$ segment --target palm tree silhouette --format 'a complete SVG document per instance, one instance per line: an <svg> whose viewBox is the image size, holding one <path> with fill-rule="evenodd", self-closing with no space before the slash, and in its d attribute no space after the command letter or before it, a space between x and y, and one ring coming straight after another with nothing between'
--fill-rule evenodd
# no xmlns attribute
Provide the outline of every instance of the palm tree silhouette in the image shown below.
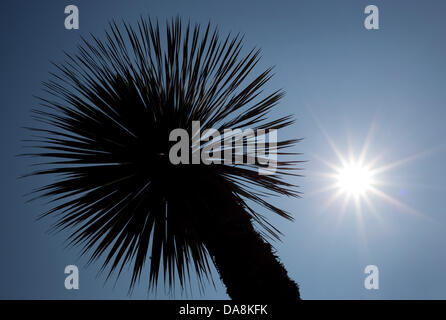
<svg viewBox="0 0 446 320"><path fill-rule="evenodd" d="M104 42L93 36L90 40L82 39L77 55L66 54L65 62L53 65L58 69L44 85L47 97L39 97L39 107L32 110L36 125L28 128L32 133L31 145L39 150L24 155L37 157L40 168L26 176L50 175L56 180L33 191L36 198L49 198L54 206L41 215L58 217L51 230L56 231L70 229L69 244L82 247L82 254L88 254L91 262L103 257L103 269L108 267L108 277L115 272L120 275L125 265L132 264L131 289L139 279L146 261L150 260L149 287L155 288L161 270L170 289L177 280L183 289L192 272L196 274L200 284L210 277L209 256L216 267L230 297L234 299L249 298L299 300L298 286L288 275L269 242L281 234L253 205L257 204L287 219L292 219L290 214L266 201L265 195L299 196L296 186L285 181L286 175L296 175L296 161L278 161L276 175L258 175L261 163L225 164L172 164L167 156L172 145L168 138L171 131L177 128L191 129L191 121L200 121L202 130L215 127L221 132L226 128L281 129L295 122L290 115L269 121L266 116L284 94L279 90L261 98L263 86L271 78L271 68L247 81L259 59L259 50L252 50L241 58L243 37L229 35L221 40L216 28L184 25L178 17L167 23L164 36L158 24L142 18L137 25L111 23ZM277 142L279 155L292 155L282 151L296 143L296 139ZM266 143L266 152L272 151Z"/></svg>

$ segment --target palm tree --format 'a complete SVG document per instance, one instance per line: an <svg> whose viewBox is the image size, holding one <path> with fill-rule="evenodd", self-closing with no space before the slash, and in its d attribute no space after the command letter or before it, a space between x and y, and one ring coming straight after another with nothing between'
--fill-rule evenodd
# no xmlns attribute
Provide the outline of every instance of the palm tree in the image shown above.
<svg viewBox="0 0 446 320"><path fill-rule="evenodd" d="M289 277L270 244L271 239L279 239L280 233L258 210L262 207L291 221L292 215L264 200L266 195L300 196L296 186L284 180L287 175L296 175L295 161L278 161L276 175L258 175L258 169L264 167L260 162L236 164L172 164L167 155L173 143L168 134L176 128L191 130L192 121L200 121L201 129L218 128L219 133L226 129L246 128L278 130L294 123L291 115L268 121L266 116L284 94L279 90L262 97L262 89L271 76L271 68L254 77L251 71L259 60L259 50L252 50L241 58L243 37L229 35L221 40L216 28L185 25L177 18L167 23L164 37L158 24L141 18L136 27L111 22L104 42L93 36L88 40L83 38L76 54L67 54L64 63L54 64L57 70L45 84L45 97L39 97L39 107L32 110L36 125L26 128L32 132L31 146L39 149L24 155L40 159L36 164L44 166L26 176L50 175L55 181L33 191L36 198L48 198L53 206L41 216L57 216L51 231L70 230L68 244L82 247L81 254L88 254L91 262L103 257L103 269L108 267L108 277L115 272L120 275L125 265L132 264L131 289L138 281L146 261L150 260L149 287L153 288L157 285L161 269L170 289L177 280L183 289L192 272L197 274L200 284L210 277L210 257L227 289L228 294L232 299L249 298L299 300L298 285ZM277 142L278 155L296 154L281 151L297 143L296 139ZM266 152L272 152L270 144L266 144Z"/></svg>

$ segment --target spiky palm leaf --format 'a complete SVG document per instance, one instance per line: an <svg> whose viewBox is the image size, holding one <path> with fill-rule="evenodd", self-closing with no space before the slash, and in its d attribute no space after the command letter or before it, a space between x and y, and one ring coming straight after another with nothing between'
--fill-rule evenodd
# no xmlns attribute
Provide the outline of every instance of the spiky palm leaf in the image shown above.
<svg viewBox="0 0 446 320"><path fill-rule="evenodd" d="M176 272L182 287L190 274L189 266L193 266L200 280L209 275L208 255L197 228L202 215L195 214L198 201L211 209L219 204L200 198L204 191L213 188L213 181L219 181L231 195L231 201L249 215L264 231L263 236L279 237L279 232L263 216L252 209L250 202L257 203L280 216L291 219L289 214L266 201L263 196L267 193L291 196L298 196L295 186L284 181L284 176L292 170L296 161L278 161L276 175L258 175L259 163L232 165L172 165L167 157L171 143L168 138L170 131L176 128L183 128L190 132L192 120L201 121L202 130L215 127L221 132L226 128L280 129L294 122L290 116L268 121L267 114L284 94L279 90L261 98L261 89L271 76L271 68L244 84L259 60L259 50L253 50L241 58L242 37L229 35L221 41L216 29L184 26L178 18L166 24L166 36L162 36L158 24L141 18L135 28L123 22L121 26L111 22L104 42L93 36L90 40L82 39L76 55L67 54L64 63L54 64L58 69L44 85L47 95L40 98L39 108L33 110L34 118L42 124L28 129L33 132L32 146L40 149L25 155L36 157L45 168L29 173L34 176L47 175L56 178L54 182L35 190L37 198L50 198L55 205L42 216L58 216L53 230L71 229L70 244L83 246L82 254L89 253L91 261L105 256L104 268L109 266L109 274L133 262L131 288L140 277L148 253L150 253L150 286L156 285L161 267L172 287ZM296 140L278 141L278 150L294 144ZM206 177L208 183L196 177Z"/></svg>

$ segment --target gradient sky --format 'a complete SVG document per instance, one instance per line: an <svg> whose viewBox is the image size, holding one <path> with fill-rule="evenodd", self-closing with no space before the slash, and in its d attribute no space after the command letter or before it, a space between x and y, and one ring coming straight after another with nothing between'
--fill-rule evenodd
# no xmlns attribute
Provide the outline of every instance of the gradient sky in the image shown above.
<svg viewBox="0 0 446 320"><path fill-rule="evenodd" d="M25 204L23 194L44 180L17 180L18 176L27 171L27 160L14 157L22 151L20 141L28 133L20 127L30 124L30 109L37 104L33 96L41 93L41 81L48 80L48 71L54 70L49 61L62 61L62 50L73 52L82 35L87 37L90 32L101 37L109 20L122 18L134 24L140 14L148 14L162 21L178 15L193 22L218 24L221 34L244 32L246 50L256 46L261 48L263 57L256 71L275 65L275 76L266 89L282 88L288 93L275 112L281 115L293 113L298 121L283 135L306 138L294 149L304 153L299 160L306 160L304 177L292 180L301 186L302 199L277 199L273 201L294 213L295 221L291 223L275 217L271 219L284 233L283 242L275 244L279 255L291 277L299 282L303 299L446 299L446 245L445 184L446 56L444 15L446 11L446 1L340 1L195 1L31 1L18 0L0 2L1 43L0 176L0 298L41 299L102 299L189 298L228 299L224 287L215 273L215 289L208 285L202 296L195 288L192 295L181 295L179 289L172 297L162 290L146 295L147 277L143 278L131 296L127 296L128 274L104 284L105 276L96 277L100 265L95 264L85 268L86 258L79 258L77 249L64 250L65 233L51 236L45 233L51 220L35 221L36 217L48 207L42 202ZM369 195L374 210L364 205L360 214L351 202L343 207L344 196L329 203L336 190L321 192L332 180L320 174L331 170L324 162L339 164L330 139L344 157L359 154L371 127L374 128L366 159L371 160L379 156L376 167L399 163L379 176L386 184L378 189L392 199L393 203L375 195ZM80 268L80 290L70 292L64 288L64 266L75 263ZM80 13L80 30L64 29L64 7L69 4L78 5ZM380 290L364 289L364 267L370 264L378 265L380 272ZM380 29L369 31L364 28L364 8L371 3L380 9Z"/></svg>

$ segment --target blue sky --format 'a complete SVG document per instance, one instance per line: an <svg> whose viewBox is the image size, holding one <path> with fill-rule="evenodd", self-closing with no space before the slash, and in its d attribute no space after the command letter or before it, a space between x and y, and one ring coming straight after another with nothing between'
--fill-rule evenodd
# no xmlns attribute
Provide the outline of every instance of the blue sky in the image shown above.
<svg viewBox="0 0 446 320"><path fill-rule="evenodd" d="M245 33L245 48L260 47L263 57L257 71L273 65L275 74L267 89L283 88L287 93L275 112L281 115L293 113L298 122L282 134L305 139L294 148L303 154L300 159L306 160L304 178L295 178L303 193L302 199L274 199L276 203L293 213L295 221L291 223L275 217L270 218L284 234L282 243L275 243L278 254L292 277L300 284L302 298L310 299L446 299L446 275L445 199L446 157L445 141L446 57L444 15L446 4L442 1L287 1L100 1L44 1L34 2L20 0L1 3L1 80L0 139L1 143L0 226L0 298L46 299L189 298L227 299L224 288L215 273L216 287L208 286L202 296L196 289L192 295L168 295L161 289L147 296L144 278L131 296L127 295L128 275L104 285L105 277L97 277L98 264L84 268L87 259L77 257L78 250L64 250L64 234L50 236L45 233L50 221L34 221L46 207L43 203L24 204L23 195L40 181L17 180L27 170L26 160L13 156L21 152L20 142L27 134L21 127L30 123L30 110L37 102L32 96L41 93L41 81L47 80L51 61L62 61L62 50L74 52L81 35L87 36L90 32L100 37L111 18L135 22L141 13L162 20L178 15L193 22L218 24L221 33ZM351 201L343 208L344 195L328 203L337 190L320 192L334 181L320 173L333 171L324 162L339 164L329 139L344 157L359 155L371 127L374 128L366 157L366 163L379 156L375 168L399 163L378 176L385 184L376 187L391 201L369 193L373 209L363 205L360 213ZM70 292L64 288L64 267L73 263L80 267L80 290ZM69 4L78 5L80 13L80 29L68 31L64 27L64 7ZM364 285L364 267L370 264L378 266L380 273L380 290L365 290ZM371 3L379 7L380 30L364 29L364 8Z"/></svg>

